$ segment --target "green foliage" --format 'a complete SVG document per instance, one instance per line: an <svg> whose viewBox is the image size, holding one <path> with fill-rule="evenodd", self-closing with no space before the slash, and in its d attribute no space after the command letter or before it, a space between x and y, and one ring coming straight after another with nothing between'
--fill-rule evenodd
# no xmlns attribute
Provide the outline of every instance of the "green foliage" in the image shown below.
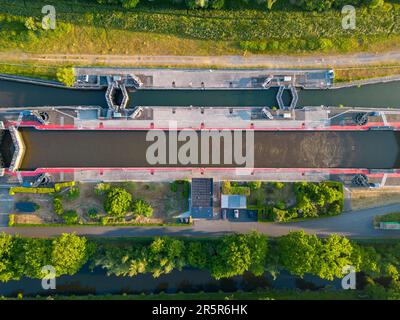
<svg viewBox="0 0 400 320"><path fill-rule="evenodd" d="M64 212L62 216L65 223L68 224L76 224L78 221L78 215L76 211L74 210L68 210Z"/></svg>
<svg viewBox="0 0 400 320"><path fill-rule="evenodd" d="M69 190L68 191L66 195L66 198L71 201L76 199L79 198L80 194L80 189L77 187L73 187Z"/></svg>
<svg viewBox="0 0 400 320"><path fill-rule="evenodd" d="M62 215L64 211L62 203L62 199L61 196L58 195L53 197L53 202L54 212L58 215Z"/></svg>
<svg viewBox="0 0 400 320"><path fill-rule="evenodd" d="M68 87L72 87L75 81L75 77L73 68L59 68L56 74L57 78L58 82L59 81Z"/></svg>
<svg viewBox="0 0 400 320"><path fill-rule="evenodd" d="M251 191L259 190L261 188L262 184L262 182L260 181L252 181L248 182L248 187L249 187Z"/></svg>
<svg viewBox="0 0 400 320"><path fill-rule="evenodd" d="M17 280L24 276L32 278L42 278L44 275L42 271L43 266L50 265L54 266L56 270L56 276L67 274L71 275L77 272L87 261L93 250L93 245L88 243L86 239L72 234L64 234L54 240L23 238L16 236L7 235L3 233L0 236L0 281Z"/></svg>
<svg viewBox="0 0 400 320"><path fill-rule="evenodd" d="M110 184L104 183L98 183L95 188L95 193L98 195L103 195L105 194L110 190L111 186Z"/></svg>
<svg viewBox="0 0 400 320"><path fill-rule="evenodd" d="M87 262L90 255L92 251L92 248L89 244L86 238L77 236L74 234L63 234L57 238L52 241L51 264L55 268L57 276L64 274L72 275L79 271L83 265Z"/></svg>
<svg viewBox="0 0 400 320"><path fill-rule="evenodd" d="M323 240L319 239L314 235L306 235L303 230L298 232L294 232L282 237L278 241L278 246L280 254L280 264L291 273L295 275L302 276L306 273L310 273L318 276L324 279L332 280L336 277L342 277L342 268L347 265L352 265L353 249L351 244L348 239L337 235L332 235Z"/></svg>
<svg viewBox="0 0 400 320"><path fill-rule="evenodd" d="M250 188L246 186L238 186L234 184L233 183L232 185L230 181L223 181L222 184L222 194L229 195L242 195L249 196L251 192Z"/></svg>
<svg viewBox="0 0 400 320"><path fill-rule="evenodd" d="M122 4L123 7L128 9L131 8L135 8L139 2L139 0L121 0Z"/></svg>
<svg viewBox="0 0 400 320"><path fill-rule="evenodd" d="M205 245L204 245L200 242L189 242L186 247L187 262L189 266L196 268L203 269L207 266L207 261L208 259L206 249L207 249Z"/></svg>
<svg viewBox="0 0 400 320"><path fill-rule="evenodd" d="M175 181L171 183L170 184L170 190L175 193L176 193L178 189L178 185L176 181Z"/></svg>
<svg viewBox="0 0 400 320"><path fill-rule="evenodd" d="M183 180L183 187L182 196L186 199L188 199L190 194L190 182L185 180L184 182Z"/></svg>
<svg viewBox="0 0 400 320"><path fill-rule="evenodd" d="M118 217L122 217L126 215L129 211L131 207L132 203L132 196L129 192L124 189L120 188L112 188L107 194L104 203L104 208L107 214L111 216Z"/></svg>
<svg viewBox="0 0 400 320"><path fill-rule="evenodd" d="M12 258L13 248L13 237L10 235L1 232L0 237L0 281L5 282L16 278L16 275L14 273L14 267Z"/></svg>
<svg viewBox="0 0 400 320"><path fill-rule="evenodd" d="M96 257L94 263L107 269L109 274L134 276L141 273L151 272L155 278L161 275L169 273L174 269L180 270L185 264L184 253L184 243L183 241L167 237L156 237L149 245L138 245L134 247L120 248L116 248L113 246L108 246L104 248L104 253Z"/></svg>
<svg viewBox="0 0 400 320"><path fill-rule="evenodd" d="M99 213L97 208L89 208L87 213L90 219L95 220L97 220L99 217Z"/></svg>
<svg viewBox="0 0 400 320"><path fill-rule="evenodd" d="M133 213L136 215L147 217L151 217L153 214L153 209L150 204L148 204L145 200L141 199L138 199L133 202L132 209Z"/></svg>
<svg viewBox="0 0 400 320"><path fill-rule="evenodd" d="M29 17L25 20L25 24L24 24L27 29L32 31L36 31L38 29L38 25L34 18L33 17Z"/></svg>
<svg viewBox="0 0 400 320"><path fill-rule="evenodd" d="M8 219L9 217L8 226L11 227L15 225L15 214L9 214Z"/></svg>
<svg viewBox="0 0 400 320"><path fill-rule="evenodd" d="M265 262L267 251L267 241L265 236L255 233L247 235L239 234L224 236L222 240L217 247L215 255L211 259L210 272L217 279L243 274L246 271L251 271L259 275L263 273L265 266Z"/></svg>

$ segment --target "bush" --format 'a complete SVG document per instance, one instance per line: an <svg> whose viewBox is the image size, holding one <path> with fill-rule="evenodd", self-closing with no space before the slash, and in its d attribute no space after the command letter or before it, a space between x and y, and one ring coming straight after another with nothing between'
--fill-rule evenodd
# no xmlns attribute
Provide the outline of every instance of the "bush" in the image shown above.
<svg viewBox="0 0 400 320"><path fill-rule="evenodd" d="M177 193L178 187L177 182L175 181L171 183L170 184L170 190L175 193L176 191Z"/></svg>
<svg viewBox="0 0 400 320"><path fill-rule="evenodd" d="M262 185L262 182L260 181L252 181L248 183L248 185L252 191L260 189Z"/></svg>
<svg viewBox="0 0 400 320"><path fill-rule="evenodd" d="M95 220L97 220L99 215L99 213L97 209L95 208L90 208L87 213L90 219Z"/></svg>
<svg viewBox="0 0 400 320"><path fill-rule="evenodd" d="M9 217L8 226L10 227L15 225L15 214L9 214L8 219Z"/></svg>
<svg viewBox="0 0 400 320"><path fill-rule="evenodd" d="M111 188L110 184L104 183L98 183L95 188L95 193L98 195L103 195L107 193L110 189Z"/></svg>
<svg viewBox="0 0 400 320"><path fill-rule="evenodd" d="M53 202L54 212L58 215L62 215L64 211L63 208L62 204L62 200L60 196L58 195L53 198Z"/></svg>
<svg viewBox="0 0 400 320"><path fill-rule="evenodd" d="M73 68L59 68L56 74L57 78L57 80L64 84L68 87L72 87L73 86L75 81L75 77Z"/></svg>
<svg viewBox="0 0 400 320"><path fill-rule="evenodd" d="M113 216L117 217L121 217L126 215L130 209L132 204L132 196L129 192L122 188L113 188L107 193L106 198L104 202L104 208L107 214Z"/></svg>
<svg viewBox="0 0 400 320"><path fill-rule="evenodd" d="M74 200L78 198L79 198L80 194L80 189L76 187L72 187L68 192L66 195L67 199L70 200Z"/></svg>
<svg viewBox="0 0 400 320"><path fill-rule="evenodd" d="M229 181L223 181L222 184L222 194L231 195L241 195L250 196L250 194L251 192L249 187L243 186L237 186L231 185L231 182Z"/></svg>
<svg viewBox="0 0 400 320"><path fill-rule="evenodd" d="M67 210L62 216L65 223L68 224L76 224L78 221L78 215L76 211L74 210Z"/></svg>
<svg viewBox="0 0 400 320"><path fill-rule="evenodd" d="M145 200L141 199L138 199L134 201L132 208L133 213L137 215L147 217L151 217L153 214L153 209L150 204L148 204Z"/></svg>
<svg viewBox="0 0 400 320"><path fill-rule="evenodd" d="M182 196L186 199L188 199L190 194L190 182L188 181L184 181L183 187Z"/></svg>

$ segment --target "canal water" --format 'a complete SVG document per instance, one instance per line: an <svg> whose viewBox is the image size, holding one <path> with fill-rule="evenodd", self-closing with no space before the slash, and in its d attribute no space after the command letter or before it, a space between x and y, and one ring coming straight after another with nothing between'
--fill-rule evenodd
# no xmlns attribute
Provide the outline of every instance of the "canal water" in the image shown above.
<svg viewBox="0 0 400 320"><path fill-rule="evenodd" d="M44 290L41 286L41 280L37 279L23 278L17 281L11 281L4 283L0 283L0 295L9 296L15 296L20 292L25 296L48 295L57 295L116 294L138 294L143 293L147 294L164 292L169 293L182 292L186 293L207 292L221 292L251 291L270 288L279 289L317 290L327 288L341 290L341 280L328 281L307 274L302 279L284 272L280 273L275 280L268 272L261 276L255 276L250 273L246 273L242 276L237 276L219 280L213 279L208 271L191 269L176 270L168 274L155 278L150 274L141 274L133 277L113 276L108 276L104 270L98 267L91 271L86 267L73 276L62 276L56 279L56 290Z"/></svg>
<svg viewBox="0 0 400 320"><path fill-rule="evenodd" d="M187 142L177 142L177 150L175 156L176 162L171 162L168 147L170 139L178 140L171 132L150 132L162 134L165 138L165 144L154 143L158 138L147 139L148 131L124 130L37 130L33 128L19 128L23 138L26 149L20 170L33 170L37 168L118 168L141 167L241 167L245 166L259 168L353 168L386 169L399 167L399 145L400 133L389 130L377 131L254 131L254 146L251 139L244 131L238 139L232 133L225 147L224 139L214 146L209 136L203 136L204 132L193 132L190 141L194 141L193 149L186 149L185 155L192 154L190 162L186 163L181 162L183 158L177 155ZM208 140L208 162L202 159L202 139ZM165 150L166 158L158 157L160 164L152 163L149 156L159 154L161 149ZM236 161L235 152L245 156L244 162ZM228 154L229 158L225 159L225 148L232 150ZM217 153L218 161L212 162L213 153ZM251 147L247 153L246 146L248 140Z"/></svg>
<svg viewBox="0 0 400 320"><path fill-rule="evenodd" d="M242 90L178 90L168 89L164 90L142 89L130 92L130 107L141 106L223 106L237 107L241 106L254 107L260 106L277 107L276 94L278 88ZM25 83L7 80L0 80L0 107L64 106L82 106L95 105L106 107L105 90L90 90L59 88L35 84ZM314 90L306 90L302 89L298 90L299 96L298 107L307 106L337 106L341 105L353 107L400 107L400 80L392 82L373 84L336 89ZM283 96L284 104L289 105L292 96L286 89Z"/></svg>

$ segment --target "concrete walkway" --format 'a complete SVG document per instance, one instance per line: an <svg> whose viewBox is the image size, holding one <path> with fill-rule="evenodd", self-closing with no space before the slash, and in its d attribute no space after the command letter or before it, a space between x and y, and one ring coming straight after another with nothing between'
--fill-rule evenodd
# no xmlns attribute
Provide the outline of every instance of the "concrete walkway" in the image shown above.
<svg viewBox="0 0 400 320"><path fill-rule="evenodd" d="M8 188L0 188L0 228L8 226L8 220L9 222L8 216L11 212L13 208L14 202L13 204L13 199L9 194Z"/></svg>
<svg viewBox="0 0 400 320"><path fill-rule="evenodd" d="M76 234L88 236L109 237L141 237L167 235L173 236L206 237L218 236L229 233L236 232L244 233L256 230L271 237L275 237L284 235L291 231L302 230L310 234L315 234L321 236L326 236L333 233L341 234L353 238L400 238L400 231L390 230L377 230L372 227L373 216L400 211L400 204L396 204L387 206L344 213L338 216L306 221L281 224L275 223L239 222L233 222L221 220L203 221L196 221L194 225L189 227L80 227L34 227L0 228L0 232L4 231L11 234L18 234L28 237L47 237L56 236L62 233L76 232Z"/></svg>
<svg viewBox="0 0 400 320"><path fill-rule="evenodd" d="M268 67L279 68L302 67L311 67L315 68L326 67L346 67L360 65L393 64L397 64L400 60L400 51L389 51L391 52L369 53L363 53L340 55L305 55L301 56L289 55L258 55L238 56L240 55L202 56L146 55L116 55L82 54L48 54L10 53L4 52L0 54L0 61L20 61L53 62L93 64L98 63L110 65L128 65L132 66L136 65L145 66L153 65L162 66L192 66L205 67L213 65L228 67Z"/></svg>

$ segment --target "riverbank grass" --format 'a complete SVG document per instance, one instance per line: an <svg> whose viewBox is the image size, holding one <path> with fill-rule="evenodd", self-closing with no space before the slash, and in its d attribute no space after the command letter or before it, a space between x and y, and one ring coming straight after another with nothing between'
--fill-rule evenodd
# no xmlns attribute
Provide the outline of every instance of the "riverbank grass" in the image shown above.
<svg viewBox="0 0 400 320"><path fill-rule="evenodd" d="M8 1L2 0L0 4L0 51L7 52L86 54L123 54L184 55L221 55L259 53L274 54L343 53L365 51L377 52L398 49L400 41L400 27L397 22L400 16L400 5L390 2L379 8L371 9L363 7L357 9L357 28L353 30L344 30L341 26L343 17L339 9L332 9L322 12L307 12L287 2L277 5L270 11L263 5L251 6L237 3L235 7L218 10L188 10L182 5L166 4L160 0L142 2L134 9L126 9L119 6L101 4L91 1L56 0L52 3L57 9L57 22L55 30L45 30L41 29L42 8L48 2L23 0Z"/></svg>

